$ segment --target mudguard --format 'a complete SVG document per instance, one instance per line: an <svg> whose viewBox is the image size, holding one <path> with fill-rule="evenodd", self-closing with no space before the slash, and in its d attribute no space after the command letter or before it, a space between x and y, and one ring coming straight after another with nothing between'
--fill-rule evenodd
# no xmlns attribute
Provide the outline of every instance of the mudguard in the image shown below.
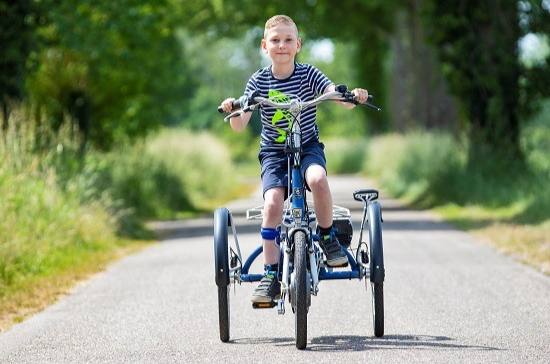
<svg viewBox="0 0 550 364"><path fill-rule="evenodd" d="M368 204L367 211L368 226L370 247L370 280L374 283L382 283L385 277L385 273L383 253L382 226L381 206L376 200Z"/></svg>
<svg viewBox="0 0 550 364"><path fill-rule="evenodd" d="M225 207L219 207L214 213L214 247L215 269L215 281L217 286L223 287L228 286L230 282L229 271L228 240L229 212Z"/></svg>

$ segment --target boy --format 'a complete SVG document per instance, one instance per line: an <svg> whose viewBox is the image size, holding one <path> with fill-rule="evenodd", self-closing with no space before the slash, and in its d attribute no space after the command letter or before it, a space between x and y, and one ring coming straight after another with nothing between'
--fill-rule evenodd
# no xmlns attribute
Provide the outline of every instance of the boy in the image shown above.
<svg viewBox="0 0 550 364"><path fill-rule="evenodd" d="M278 298L280 294L280 286L277 279L279 248L274 241L279 235L276 226L281 223L287 184L287 158L284 152L284 139L279 131L288 128L288 120L273 108L264 108L261 112L262 129L259 156L263 186L264 208L261 235L263 243L264 262L266 274L253 294L252 303L268 303ZM263 97L276 94L298 95L304 101L310 100L319 94L334 91L335 85L321 72L311 65L295 62L295 56L300 51L301 43L296 25L290 17L283 15L276 15L266 22L261 48L271 58L271 65L258 71L251 77L246 86L245 95L250 95L256 91ZM347 257L340 245L333 231L333 202L326 175L326 163L323 144L319 142L315 108L309 108L301 114L302 146L302 168L308 188L312 191L320 238L320 245L324 252L329 266L340 266L347 264ZM250 120L251 112L231 118L230 123L233 131L242 131ZM366 90L357 88L352 91L359 102L366 102L368 95ZM230 112L235 98L228 98L222 102L221 106L225 112ZM341 104L350 109L356 105L346 103Z"/></svg>

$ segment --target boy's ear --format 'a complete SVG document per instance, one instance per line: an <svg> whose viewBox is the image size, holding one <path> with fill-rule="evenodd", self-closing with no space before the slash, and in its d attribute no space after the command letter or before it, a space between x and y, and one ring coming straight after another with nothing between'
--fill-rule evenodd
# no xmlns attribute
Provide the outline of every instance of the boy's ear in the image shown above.
<svg viewBox="0 0 550 364"><path fill-rule="evenodd" d="M298 38L297 41L297 54L301 49L301 38Z"/></svg>
<svg viewBox="0 0 550 364"><path fill-rule="evenodd" d="M262 39L261 42L261 47L263 52L267 54L268 53L267 46L265 39Z"/></svg>

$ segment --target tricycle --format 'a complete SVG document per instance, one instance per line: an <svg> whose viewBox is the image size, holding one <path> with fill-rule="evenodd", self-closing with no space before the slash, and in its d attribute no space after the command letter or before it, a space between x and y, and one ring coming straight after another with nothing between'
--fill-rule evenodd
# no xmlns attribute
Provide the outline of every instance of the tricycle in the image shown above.
<svg viewBox="0 0 550 364"><path fill-rule="evenodd" d="M363 211L357 244L352 248L353 227L349 208L333 205L333 219L339 241L349 261L344 267L329 267L319 243L319 237L315 229L316 216L307 199L305 181L300 170L301 148L300 115L303 110L326 101L350 102L381 111L371 103L372 95L366 103L359 103L345 85L339 85L334 91L323 94L310 101L304 102L296 97L280 99L276 96L267 98L257 96L236 100L233 108L238 109L225 117L226 121L239 113L257 110L267 106L288 110L293 120L285 132L285 152L288 158L289 196L286 201L281 223L277 229L280 233L277 242L280 249L279 269L277 276L281 286L280 299L267 303L253 303L253 309L277 307L278 314L284 314L288 303L295 316L295 339L298 350L307 347L307 316L312 296L318 296L321 281L326 280L350 279L365 280L365 285L371 287L373 328L375 337L384 336L384 308L383 287L385 276L383 251L381 205L377 200L380 193L374 189L362 189L353 192L353 199L363 203ZM227 342L230 338L230 285L261 281L263 274L250 272L251 266L263 251L261 244L245 258L240 249L236 225L232 212L225 207L220 207L214 213L214 238L215 280L218 290L219 329L221 342ZM263 205L246 210L246 218L252 220L263 219ZM234 237L230 244L229 235ZM367 243L365 231L369 234Z"/></svg>

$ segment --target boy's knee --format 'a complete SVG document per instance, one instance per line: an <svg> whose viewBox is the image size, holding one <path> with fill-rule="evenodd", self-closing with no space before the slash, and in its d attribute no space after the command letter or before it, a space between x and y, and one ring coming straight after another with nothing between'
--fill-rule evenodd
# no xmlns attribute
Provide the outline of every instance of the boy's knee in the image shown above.
<svg viewBox="0 0 550 364"><path fill-rule="evenodd" d="M308 186L314 191L320 188L326 188L328 185L328 181L323 168L322 173L315 171L314 173L308 174L307 179Z"/></svg>

